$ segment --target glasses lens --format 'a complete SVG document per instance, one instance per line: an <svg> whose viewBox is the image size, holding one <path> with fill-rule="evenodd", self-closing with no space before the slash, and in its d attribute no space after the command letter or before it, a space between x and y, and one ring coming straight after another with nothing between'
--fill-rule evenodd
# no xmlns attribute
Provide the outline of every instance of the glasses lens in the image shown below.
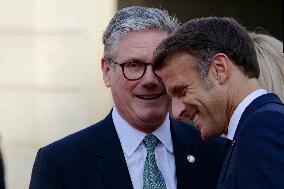
<svg viewBox="0 0 284 189"><path fill-rule="evenodd" d="M144 74L146 65L144 63L140 62L128 62L130 63L125 63L124 68L124 73L127 78L131 80L135 80L141 78L143 75Z"/></svg>
<svg viewBox="0 0 284 189"><path fill-rule="evenodd" d="M154 70L153 68L153 71L156 77L160 79L161 79L160 72L160 70Z"/></svg>

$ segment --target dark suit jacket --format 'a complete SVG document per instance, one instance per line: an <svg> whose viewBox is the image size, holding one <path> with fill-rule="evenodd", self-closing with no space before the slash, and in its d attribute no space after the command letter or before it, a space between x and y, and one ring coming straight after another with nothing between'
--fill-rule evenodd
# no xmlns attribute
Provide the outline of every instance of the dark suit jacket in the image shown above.
<svg viewBox="0 0 284 189"><path fill-rule="evenodd" d="M217 189L284 189L284 107L277 96L273 94L265 94L256 99L247 107L242 115L234 137L235 143L228 151L223 166L218 183Z"/></svg>
<svg viewBox="0 0 284 189"><path fill-rule="evenodd" d="M4 174L4 165L2 157L1 150L0 151L0 189L5 189Z"/></svg>
<svg viewBox="0 0 284 189"><path fill-rule="evenodd" d="M38 153L34 164L32 176L30 184L30 189L129 189L133 188L125 159L123 153L122 148L113 123L111 113L105 119L96 124L40 149ZM202 189L215 188L224 155L224 139L219 139L208 142L203 142L198 131L193 126L180 122L171 119L171 129L174 148L174 153L176 162L177 186L178 189ZM188 155L192 155L196 158L194 163L190 163L186 160Z"/></svg>

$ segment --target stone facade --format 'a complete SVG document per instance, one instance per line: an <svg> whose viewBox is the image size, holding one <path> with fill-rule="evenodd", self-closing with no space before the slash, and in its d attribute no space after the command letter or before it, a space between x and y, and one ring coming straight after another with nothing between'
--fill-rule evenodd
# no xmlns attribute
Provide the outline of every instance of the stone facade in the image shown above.
<svg viewBox="0 0 284 189"><path fill-rule="evenodd" d="M103 51L101 36L107 24L115 12L116 8L116 0L12 0L6 1L0 0L0 120L1 146L5 162L7 189L23 189L28 188L32 167L37 151L40 147L90 125L105 117L112 105L110 90L104 86L100 67L100 61Z"/></svg>

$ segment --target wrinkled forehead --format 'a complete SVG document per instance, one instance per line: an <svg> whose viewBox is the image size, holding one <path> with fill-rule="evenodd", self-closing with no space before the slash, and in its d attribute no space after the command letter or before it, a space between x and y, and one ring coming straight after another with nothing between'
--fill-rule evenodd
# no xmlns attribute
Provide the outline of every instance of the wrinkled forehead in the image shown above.
<svg viewBox="0 0 284 189"><path fill-rule="evenodd" d="M153 54L155 50L163 39L164 39L169 35L165 32L163 32L156 30L149 30L145 31L137 31L129 32L128 34L118 41L117 46L116 53L116 58L119 59L125 57L129 57L134 56L134 58L143 59L148 59L145 61L152 61L153 57Z"/></svg>

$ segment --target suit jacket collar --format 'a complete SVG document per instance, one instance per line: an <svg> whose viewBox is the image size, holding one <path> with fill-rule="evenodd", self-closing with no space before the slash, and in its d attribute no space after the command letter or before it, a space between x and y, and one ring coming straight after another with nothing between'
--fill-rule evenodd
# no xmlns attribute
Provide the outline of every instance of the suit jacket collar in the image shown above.
<svg viewBox="0 0 284 189"><path fill-rule="evenodd" d="M97 165L97 168L100 174L108 188L125 188L129 189L133 188L129 173L120 142L118 137L112 120L111 113L109 113L106 118L102 121L102 125L100 134L96 140L100 142L96 146L98 158L102 158Z"/></svg>
<svg viewBox="0 0 284 189"><path fill-rule="evenodd" d="M281 102L278 96L272 93L268 93L261 96L252 101L246 108L242 115L237 128L236 133L234 137L234 140L237 140L239 134L244 121L253 113L260 107L266 104L271 103L281 103Z"/></svg>
<svg viewBox="0 0 284 189"><path fill-rule="evenodd" d="M252 92L243 99L236 108L233 113L229 121L228 130L228 132L226 138L233 140L234 138L235 132L237 128L239 121L247 106L249 106L250 103L258 97L264 94L267 94L267 91L264 89L258 89Z"/></svg>
<svg viewBox="0 0 284 189"><path fill-rule="evenodd" d="M105 119L101 123L100 134L98 135L96 140L100 142L95 144L97 157L101 159L97 165L97 168L100 174L108 188L125 188L129 189L133 188L131 180L126 163L121 145L114 126L111 114L110 112ZM201 139L189 132L184 132L183 127L179 127L178 122L173 119L170 119L171 123L171 130L174 149L174 153L175 157L177 182L177 189L186 189L195 187L200 185L198 178L203 178L200 174L199 165L198 167L199 162L193 163L189 163L187 159L187 155L193 155L198 161L199 153L198 154L199 149L195 143ZM118 172L119 170L119 175L114 175ZM187 178L192 178L190 180Z"/></svg>
<svg viewBox="0 0 284 189"><path fill-rule="evenodd" d="M134 128L122 118L115 107L114 107L112 112L112 116L113 122L123 150L127 157L130 157L137 149L146 135L147 134ZM160 141L167 150L169 153L173 154L173 147L171 134L170 127L170 122L169 115L167 115L166 118L160 127L156 129L156 130L152 132Z"/></svg>
<svg viewBox="0 0 284 189"><path fill-rule="evenodd" d="M226 176L227 172L233 153L235 146L239 137L240 131L242 127L245 120L260 107L266 104L271 103L280 103L281 105L281 102L278 96L274 94L270 93L269 93L261 96L252 101L246 108L242 115L240 120L234 137L235 143L228 149L222 168L219 179L217 188L221 186Z"/></svg>

